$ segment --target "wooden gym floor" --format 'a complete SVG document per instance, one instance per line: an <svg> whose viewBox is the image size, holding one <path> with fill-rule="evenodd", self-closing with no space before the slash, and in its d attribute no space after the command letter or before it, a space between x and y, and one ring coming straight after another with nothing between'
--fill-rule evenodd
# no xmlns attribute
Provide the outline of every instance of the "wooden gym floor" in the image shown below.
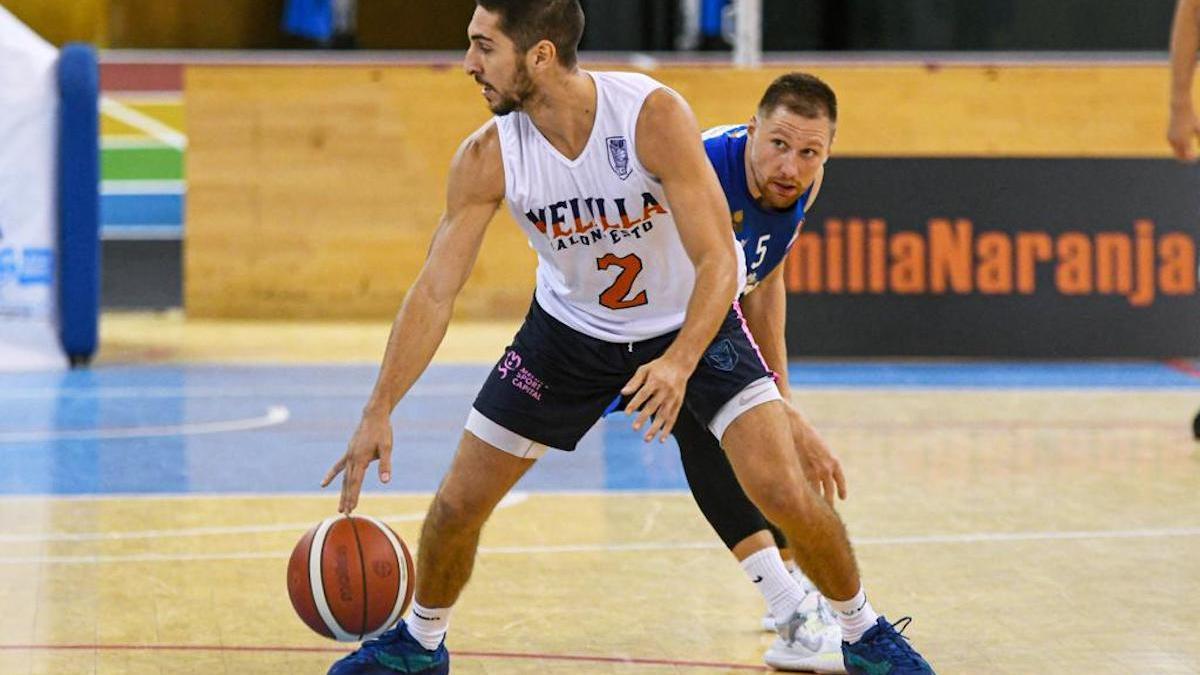
<svg viewBox="0 0 1200 675"><path fill-rule="evenodd" d="M371 383L388 326L186 322L176 316L111 315L104 320L104 357L90 372L0 376L0 673L322 673L343 648L309 632L293 614L284 591L285 557L300 533L335 509L336 495L317 491L317 481L340 452ZM1200 400L1200 381L1192 364L1122 363L1055 364L798 362L792 366L798 401L844 459L851 499L839 505L857 547L870 597L890 618L915 617L907 633L941 673L1200 673L1200 634L1195 629L1200 580L1200 456L1187 428ZM551 455L532 471L492 519L472 582L456 611L449 640L455 673L728 673L757 671L771 637L758 631L762 602L698 514L686 490L674 445L642 446L620 417L600 423L574 456ZM514 326L458 325L437 363L397 411L396 479L388 489L371 486L360 511L383 517L414 543L424 509L449 456L475 389Z"/></svg>

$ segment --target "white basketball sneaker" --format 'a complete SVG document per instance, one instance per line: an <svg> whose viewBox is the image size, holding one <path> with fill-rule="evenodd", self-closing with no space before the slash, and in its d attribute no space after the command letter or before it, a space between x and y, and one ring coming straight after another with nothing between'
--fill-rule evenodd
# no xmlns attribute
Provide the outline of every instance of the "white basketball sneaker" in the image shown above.
<svg viewBox="0 0 1200 675"><path fill-rule="evenodd" d="M764 658L767 665L777 670L794 671L810 671L820 673L846 673L841 650L841 631L824 600L817 592L810 592L789 619L776 625L775 629L779 636L767 651Z"/></svg>
<svg viewBox="0 0 1200 675"><path fill-rule="evenodd" d="M800 586L806 596L812 593L819 593L816 587L798 567L794 567L788 572ZM761 621L762 630L766 632L776 632L776 619L770 612L769 607ZM834 623L832 612L822 596L821 601L821 608L828 619L828 623Z"/></svg>

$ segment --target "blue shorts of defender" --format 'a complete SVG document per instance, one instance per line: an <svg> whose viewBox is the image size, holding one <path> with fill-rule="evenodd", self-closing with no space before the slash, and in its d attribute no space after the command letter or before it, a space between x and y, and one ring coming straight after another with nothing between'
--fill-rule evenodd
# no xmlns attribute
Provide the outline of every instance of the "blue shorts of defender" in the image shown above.
<svg viewBox="0 0 1200 675"><path fill-rule="evenodd" d="M553 318L534 300L520 330L481 388L467 420L466 429L485 442L516 456L530 458L540 457L548 447L571 452L585 433L609 410L626 405L619 392L639 367L663 355L679 331L641 341L628 343L611 343L588 336ZM688 382L684 405L720 439L731 422L748 409L780 397L773 378L744 324L738 304L734 304Z"/></svg>

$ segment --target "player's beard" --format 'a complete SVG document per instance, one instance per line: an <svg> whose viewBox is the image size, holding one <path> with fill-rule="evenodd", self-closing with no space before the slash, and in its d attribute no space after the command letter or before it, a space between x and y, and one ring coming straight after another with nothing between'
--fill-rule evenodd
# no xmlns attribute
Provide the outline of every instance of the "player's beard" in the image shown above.
<svg viewBox="0 0 1200 675"><path fill-rule="evenodd" d="M504 116L522 108L534 92L533 82L524 63L518 60L516 72L511 90L513 94L503 95L495 104L489 104L489 108L494 115Z"/></svg>
<svg viewBox="0 0 1200 675"><path fill-rule="evenodd" d="M757 200L760 206L777 211L785 211L794 207L802 191L798 186L793 198L779 198L771 193L771 178L765 177L753 159L749 163L751 176L759 193Z"/></svg>

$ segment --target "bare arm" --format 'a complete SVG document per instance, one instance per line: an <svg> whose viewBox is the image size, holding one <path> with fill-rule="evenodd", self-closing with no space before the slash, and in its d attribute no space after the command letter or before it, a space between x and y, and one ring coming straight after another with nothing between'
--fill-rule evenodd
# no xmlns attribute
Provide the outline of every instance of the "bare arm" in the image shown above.
<svg viewBox="0 0 1200 675"><path fill-rule="evenodd" d="M1200 47L1200 7L1195 0L1178 0L1172 30L1170 44L1171 89L1170 94L1170 119L1168 131L1168 139L1178 159L1192 161L1196 158L1194 139L1200 131L1200 126L1192 102L1192 88L1197 52Z"/></svg>
<svg viewBox="0 0 1200 675"><path fill-rule="evenodd" d="M785 401L791 401L791 396L787 371L787 350L785 338L786 308L786 293L783 277L783 265L779 265L752 291L744 296L741 303L746 324L759 348L767 365L777 376L777 385Z"/></svg>
<svg viewBox="0 0 1200 675"><path fill-rule="evenodd" d="M379 458L380 480L390 481L392 436L389 418L393 409L427 367L445 335L455 300L475 263L487 226L504 195L504 178L499 143L494 127L489 123L463 142L452 163L448 180L447 204L433 237L427 257L415 283L409 290L394 321L376 383L346 453L333 467L322 482L323 488L345 469L339 512L348 513L356 506L364 475L370 462Z"/></svg>
<svg viewBox="0 0 1200 675"><path fill-rule="evenodd" d="M777 385L785 402L791 402L791 396L787 367L788 360L785 336L786 314L786 292L783 277L784 265L780 264L755 289L744 296L741 303L747 325L759 347L768 366L777 376ZM804 211L809 210L816 201L823 183L824 170L822 166L816 176Z"/></svg>
<svg viewBox="0 0 1200 675"><path fill-rule="evenodd" d="M832 505L835 493L844 500L847 495L845 476L839 460L793 402L788 381L788 361L785 335L786 319L786 290L783 278L783 265L780 265L761 283L742 298L742 306L747 326L758 345L769 368L777 374L777 383L786 405L793 441L802 462L806 479ZM819 191L824 171L818 175L807 205L810 209Z"/></svg>
<svg viewBox="0 0 1200 675"><path fill-rule="evenodd" d="M637 133L639 158L644 166L661 181L672 209L682 243L696 270L695 284L687 309L687 317L678 336L666 353L694 367L718 330L737 293L736 257L730 232L729 208L715 172L705 154L698 125L688 105L676 94L662 88L649 96L639 118Z"/></svg>
<svg viewBox="0 0 1200 675"><path fill-rule="evenodd" d="M684 247L695 268L695 283L687 308L686 318L677 337L662 357L640 368L622 392L633 397L625 411L641 411L633 427L638 430L653 414L654 420L644 437L649 441L657 434L663 442L668 436L682 402L686 382L728 312L736 293L736 257L730 232L729 209L715 173L704 152L699 127L687 103L674 92L661 88L647 98L637 122L637 153L642 165L661 181Z"/></svg>
<svg viewBox="0 0 1200 675"><path fill-rule="evenodd" d="M486 228L504 196L504 179L498 140L492 127L486 127L470 137L463 143L452 162L447 189L447 205L432 239L425 263L395 318L375 388L366 407L368 413L389 414L428 365L445 335L455 300L474 266Z"/></svg>
<svg viewBox="0 0 1200 675"><path fill-rule="evenodd" d="M801 460L806 478L821 495L832 505L835 493L844 500L847 494L845 476L839 460L798 408L793 403L787 377L787 350L785 338L786 310L786 293L781 264L765 280L743 298L742 306L747 326L759 347L769 368L778 375L777 382L786 407L794 445Z"/></svg>

